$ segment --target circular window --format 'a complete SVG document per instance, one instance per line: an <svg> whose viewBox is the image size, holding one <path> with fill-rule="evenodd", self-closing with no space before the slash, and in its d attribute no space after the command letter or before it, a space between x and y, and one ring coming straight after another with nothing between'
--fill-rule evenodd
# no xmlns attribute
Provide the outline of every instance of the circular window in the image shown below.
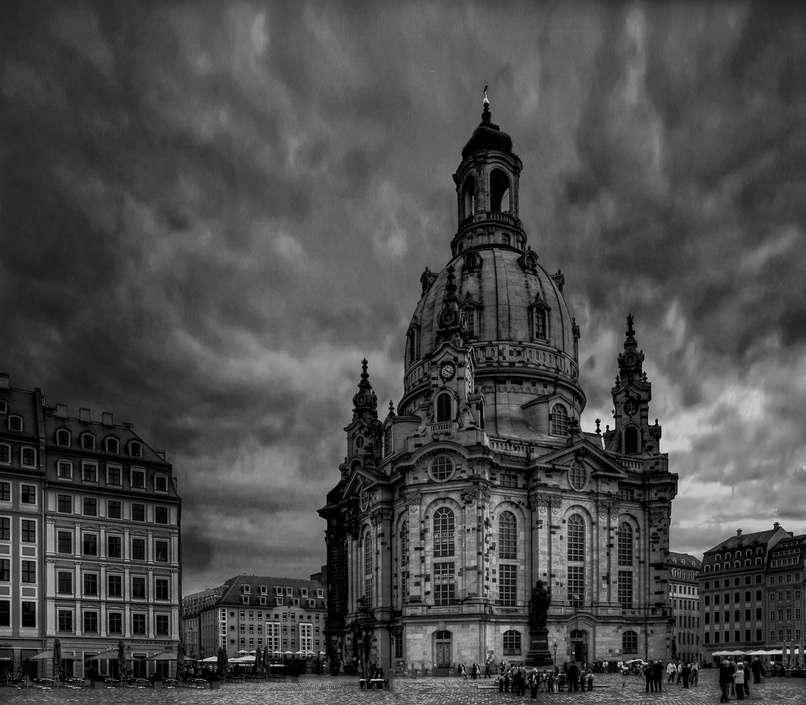
<svg viewBox="0 0 806 705"><path fill-rule="evenodd" d="M450 458L446 456L440 456L435 458L430 467L430 474L435 481L441 482L449 480L452 476L454 471L454 465Z"/></svg>
<svg viewBox="0 0 806 705"><path fill-rule="evenodd" d="M574 490L582 490L586 484L587 480L587 473L584 467L580 463L575 463L569 468L568 475L569 483Z"/></svg>

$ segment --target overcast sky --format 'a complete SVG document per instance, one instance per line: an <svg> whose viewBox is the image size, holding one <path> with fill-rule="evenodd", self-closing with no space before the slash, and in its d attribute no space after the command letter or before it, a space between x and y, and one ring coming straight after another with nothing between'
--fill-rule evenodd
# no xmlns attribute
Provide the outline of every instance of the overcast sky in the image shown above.
<svg viewBox="0 0 806 705"><path fill-rule="evenodd" d="M41 387L50 404L114 412L117 421L130 421L153 447L167 450L183 499L184 586L187 594L240 573L306 577L325 562L324 524L315 513L336 481L363 356L383 409L401 396L404 333L420 294L420 272L445 266L456 225L454 173L462 147L480 121L482 88L489 81L493 120L509 133L522 160L521 213L532 247L548 271L564 270L568 303L581 328L580 361L588 402L582 429L610 423L611 391L627 313L632 312L654 394L649 414L663 425L662 446L681 482L673 508L672 549L697 554L732 534L770 528L775 520L798 534L806 530L806 16L794 3L414 2L68 2L3 2L0 26L0 365L17 388Z"/></svg>

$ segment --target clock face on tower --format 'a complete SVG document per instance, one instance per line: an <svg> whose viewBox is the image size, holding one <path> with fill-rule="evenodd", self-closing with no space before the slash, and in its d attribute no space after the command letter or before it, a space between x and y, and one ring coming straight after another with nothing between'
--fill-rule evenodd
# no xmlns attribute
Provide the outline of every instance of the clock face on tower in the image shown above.
<svg viewBox="0 0 806 705"><path fill-rule="evenodd" d="M456 368L454 364L450 362L444 362L440 367L439 372L440 378L444 381L450 381L455 376Z"/></svg>

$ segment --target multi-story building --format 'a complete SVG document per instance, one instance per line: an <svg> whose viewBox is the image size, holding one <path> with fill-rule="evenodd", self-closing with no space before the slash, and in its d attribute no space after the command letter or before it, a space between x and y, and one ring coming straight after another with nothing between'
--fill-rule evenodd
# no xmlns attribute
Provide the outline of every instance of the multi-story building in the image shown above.
<svg viewBox="0 0 806 705"><path fill-rule="evenodd" d="M697 579L702 562L694 556L670 551L667 558L669 601L673 622L672 631L672 658L688 662L701 661L702 655L700 644L700 620L699 587Z"/></svg>
<svg viewBox="0 0 806 705"><path fill-rule="evenodd" d="M0 626L2 645L12 651L13 665L20 666L39 651L51 647L57 637L61 645L66 675L83 675L87 658L115 648L121 639L126 643L134 660L136 675L147 675L161 664L136 660L175 648L180 639L180 502L171 466L160 451L155 451L127 424L115 424L111 413L104 413L98 421L91 418L90 410L80 408L78 417L69 416L64 405L48 406L40 393L0 387L0 398L11 411L10 418L21 419L24 435L26 424L32 430L28 441L11 443L11 454L21 453L24 445L35 450L35 466L0 464L0 480L20 486L10 492L24 493L27 499L14 500L9 507L9 522L17 529L19 561L12 558L12 573L0 578L10 579L8 608L11 626ZM116 659L93 664L100 672L115 673ZM36 518L22 520L20 507L35 507ZM26 663L29 669L48 668L48 662L35 660ZM20 421L11 421L11 428L20 428Z"/></svg>
<svg viewBox="0 0 806 705"><path fill-rule="evenodd" d="M409 326L404 351L404 395L381 421L365 360L346 433L346 460L320 514L326 521L330 656L335 659L397 667L402 663L441 669L488 659L537 662L556 652L559 662L638 657L668 658L672 648L666 577L670 514L678 483L660 446L661 426L650 418L651 387L630 315L622 350L614 362L613 425L583 433L579 419L587 401L579 380L579 327L567 309L562 272L549 274L539 262L522 225L519 184L522 162L512 149L512 139L492 122L486 99L481 122L465 146L453 180L456 186L457 230L448 236L451 259L439 273L426 269L420 278L422 293ZM542 611L536 617L528 608L533 591L545 605L541 580L552 594L543 637ZM531 649L532 638L549 640Z"/></svg>
<svg viewBox="0 0 806 705"><path fill-rule="evenodd" d="M803 661L804 635L804 595L806 595L806 566L804 560L806 552L806 535L784 537L769 552L766 581L766 592L768 645L773 648L786 649L787 654L793 653L793 647L797 646L800 660Z"/></svg>
<svg viewBox="0 0 806 705"><path fill-rule="evenodd" d="M41 650L44 619L44 574L43 537L44 531L43 492L45 460L41 441L42 397L40 390L26 391L11 388L8 375L0 372L0 660L0 673L18 666Z"/></svg>
<svg viewBox="0 0 806 705"><path fill-rule="evenodd" d="M772 530L746 534L741 529L733 536L705 552L698 580L701 605L702 649L704 659L710 661L714 651L763 649L773 645L768 643L769 628L765 617L770 605L765 596L768 558L769 552L783 540L791 537L776 521Z"/></svg>
<svg viewBox="0 0 806 705"><path fill-rule="evenodd" d="M196 651L199 659L216 655L223 644L231 658L242 652L251 652L268 645L276 658L319 656L325 652L324 631L327 613L326 586L314 580L240 575L229 579L221 586L186 596L182 601L183 633L196 635Z"/></svg>

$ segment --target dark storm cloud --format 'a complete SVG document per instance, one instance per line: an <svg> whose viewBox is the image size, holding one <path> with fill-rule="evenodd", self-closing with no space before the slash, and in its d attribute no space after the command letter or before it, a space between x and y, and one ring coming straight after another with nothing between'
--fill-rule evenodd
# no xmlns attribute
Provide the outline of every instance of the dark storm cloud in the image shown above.
<svg viewBox="0 0 806 705"><path fill-rule="evenodd" d="M784 498L803 491L798 470L806 464L803 388L806 311L799 263L806 255L805 14L790 3L513 3L508 12L482 3L70 3L11 3L0 29L0 315L4 328L3 367L19 387L41 386L51 401L114 411L118 420L131 420L152 445L168 449L184 499L185 588L202 588L265 561L266 571L305 576L325 559L317 509L336 478L362 357L367 356L381 407L400 396L402 344L424 267L442 268L456 227L453 173L480 114L481 87L489 81L494 120L510 133L522 159L521 214L542 266L566 273L566 295L582 329L581 362L590 418L610 422L610 395L627 312L634 312L655 395L650 414L660 418L682 489L674 511L680 550L700 549L732 522L722 493L754 494L775 473L787 479L764 491L763 511L794 516ZM690 525L708 509L715 522L700 531Z"/></svg>

